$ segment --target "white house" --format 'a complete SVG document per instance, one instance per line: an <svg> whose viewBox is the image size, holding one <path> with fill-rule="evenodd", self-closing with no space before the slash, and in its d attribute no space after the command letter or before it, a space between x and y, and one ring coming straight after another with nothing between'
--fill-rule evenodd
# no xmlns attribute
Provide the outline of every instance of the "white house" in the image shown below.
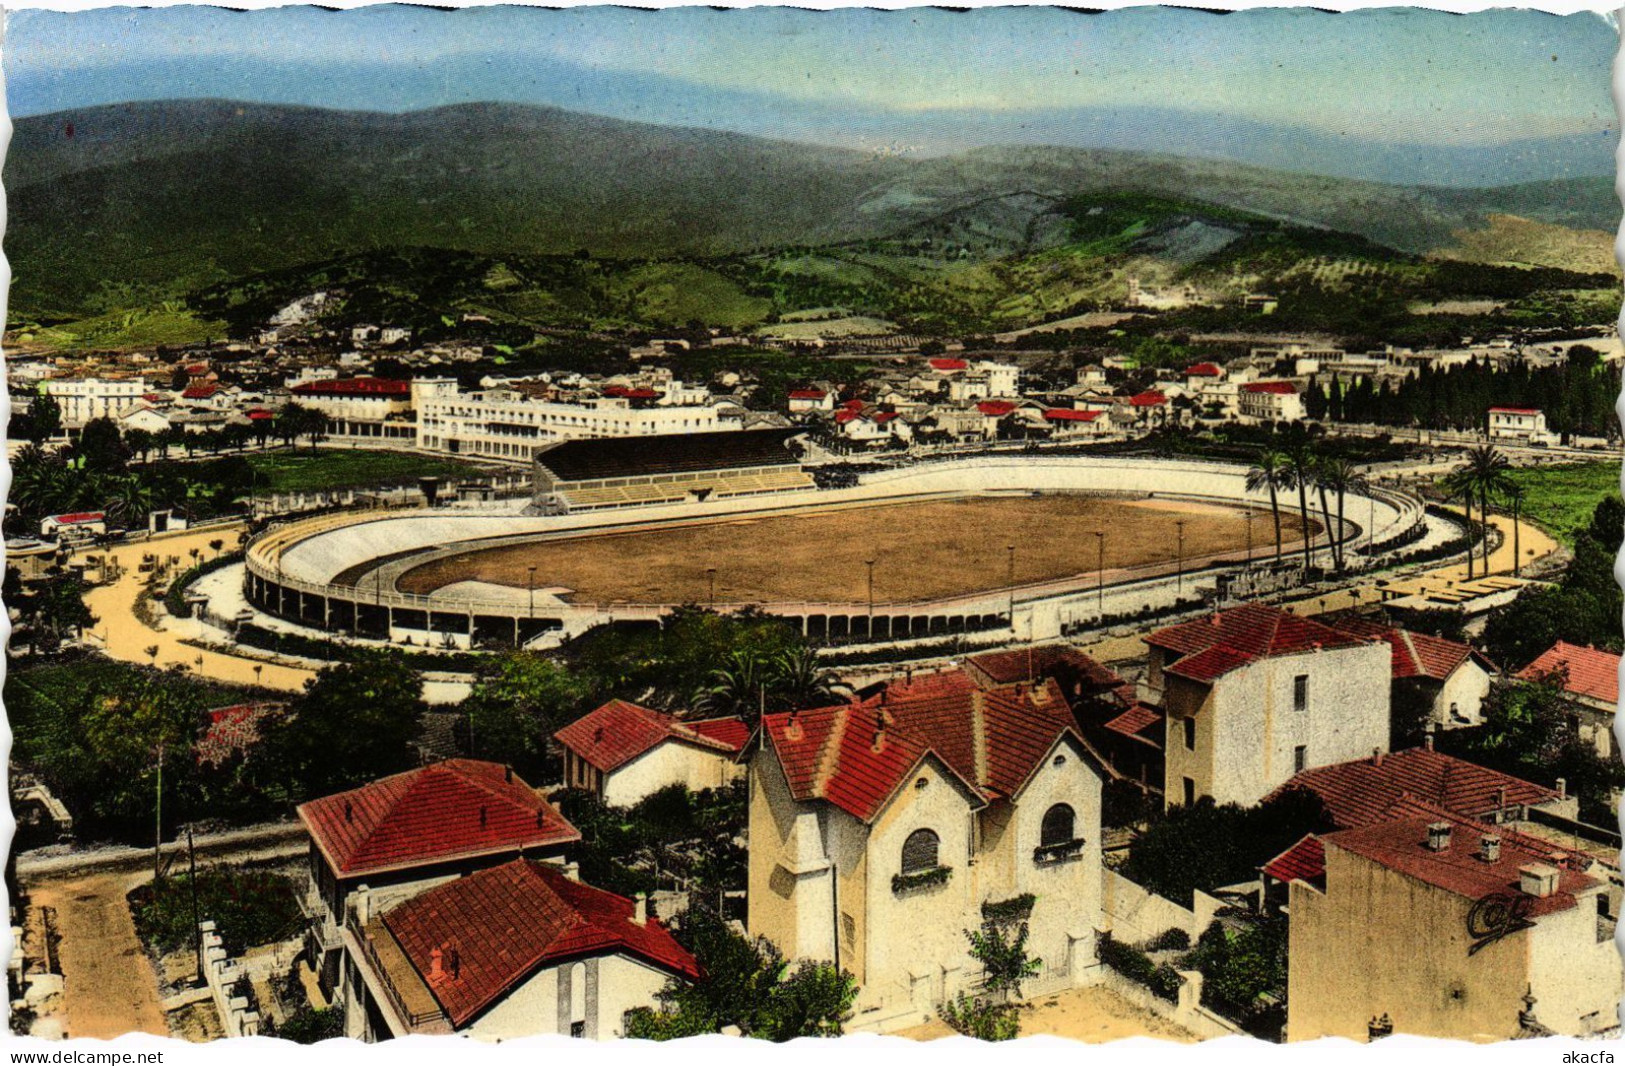
<svg viewBox="0 0 1625 1066"><path fill-rule="evenodd" d="M955 670L885 687L859 702L766 716L748 752L750 769L748 932L774 942L791 959L829 960L855 974L860 990L849 1030L889 1031L929 1020L944 1000L976 987L979 964L969 956L965 932L989 920L1028 923L1028 952L1040 961L1040 972L1022 986L1025 994L1041 994L1086 983L1096 966L1095 930L1103 927L1099 772L1087 753L1056 681L984 687L964 671Z"/></svg>
<svg viewBox="0 0 1625 1066"><path fill-rule="evenodd" d="M1298 421L1306 416L1301 396L1293 383L1284 381L1256 381L1241 384L1238 391L1238 413L1242 419L1257 422Z"/></svg>
<svg viewBox="0 0 1625 1066"><path fill-rule="evenodd" d="M1544 412L1536 408L1499 406L1488 408L1488 436L1493 440L1508 440L1529 443L1549 441L1552 436L1547 429Z"/></svg>
<svg viewBox="0 0 1625 1066"><path fill-rule="evenodd" d="M1166 719L1165 801L1169 806L1189 805L1205 795L1218 803L1255 804L1278 786L1305 769L1358 758L1389 747L1391 651L1384 641L1350 634L1271 606L1247 605L1154 632L1145 639L1150 649L1147 682L1160 696Z"/></svg>
<svg viewBox="0 0 1625 1066"><path fill-rule="evenodd" d="M370 891L358 890L343 936L358 947L348 960L352 976L344 985L346 1035L370 1042L404 1035L457 1033L489 1041L548 1034L591 1039L623 1037L625 1014L638 1007L654 1007L669 978L700 979L699 965L657 920L649 917L644 899L634 901L579 882L568 869L521 857L434 887L385 911L374 907Z"/></svg>
<svg viewBox="0 0 1625 1066"><path fill-rule="evenodd" d="M737 717L681 721L671 715L620 700L612 700L554 734L564 751L564 780L568 786L595 793L605 804L626 807L667 786L680 785L694 792L723 787L744 776L744 766L736 760L750 736L748 726Z"/></svg>
<svg viewBox="0 0 1625 1066"><path fill-rule="evenodd" d="M1482 705L1489 692L1496 667L1484 656L1468 644L1346 616L1330 623L1343 632L1387 641L1392 651L1392 705L1413 708L1440 729L1460 728L1482 724Z"/></svg>
<svg viewBox="0 0 1625 1066"><path fill-rule="evenodd" d="M64 427L77 430L96 418L112 418L149 392L145 380L139 377L89 377L47 378L42 384L43 392L57 402Z"/></svg>

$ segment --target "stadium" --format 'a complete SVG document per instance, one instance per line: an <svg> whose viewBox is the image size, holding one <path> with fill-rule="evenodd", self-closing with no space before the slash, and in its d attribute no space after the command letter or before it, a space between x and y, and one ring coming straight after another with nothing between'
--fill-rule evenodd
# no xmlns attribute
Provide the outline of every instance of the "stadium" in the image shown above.
<svg viewBox="0 0 1625 1066"><path fill-rule="evenodd" d="M537 454L534 497L523 511L439 509L330 515L271 528L250 544L243 569L244 593L255 610L330 633L448 647L545 645L612 622L656 622L678 606L755 607L795 622L812 638L845 641L895 641L955 633L1005 631L1036 640L1161 607L1267 592L1296 580L1305 528L1294 507L1281 498L1284 561L1277 564L1268 491L1249 492L1244 466L1145 457L985 455L876 470L838 487L821 487L793 454L790 431L766 430L637 439L568 441ZM1334 536L1355 556L1413 540L1425 517L1419 500L1381 489L1345 500L1344 521L1331 514ZM1328 552L1324 519L1310 515L1315 551Z"/></svg>

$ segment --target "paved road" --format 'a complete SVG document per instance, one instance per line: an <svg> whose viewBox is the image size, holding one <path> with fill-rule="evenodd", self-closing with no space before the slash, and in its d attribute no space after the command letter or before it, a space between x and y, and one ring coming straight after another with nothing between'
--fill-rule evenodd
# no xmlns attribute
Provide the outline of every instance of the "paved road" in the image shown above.
<svg viewBox="0 0 1625 1066"><path fill-rule="evenodd" d="M86 603L99 620L93 632L105 653L114 659L161 666L179 664L206 677L239 684L252 684L287 692L301 692L314 671L201 649L183 644L177 634L150 628L137 619L134 609L148 576L139 572L140 557L148 552L181 557L185 566L194 547L206 558L214 556L209 542L219 540L233 547L245 526L233 524L118 546L109 552L125 570L117 582L94 588L86 594Z"/></svg>
<svg viewBox="0 0 1625 1066"><path fill-rule="evenodd" d="M124 895L146 878L140 875L106 875L74 881L54 882L32 889L32 904L54 908L60 937L59 962L64 979L63 1006L66 1033L68 1037L110 1039L129 1032L169 1035L158 993L158 977L138 939Z"/></svg>

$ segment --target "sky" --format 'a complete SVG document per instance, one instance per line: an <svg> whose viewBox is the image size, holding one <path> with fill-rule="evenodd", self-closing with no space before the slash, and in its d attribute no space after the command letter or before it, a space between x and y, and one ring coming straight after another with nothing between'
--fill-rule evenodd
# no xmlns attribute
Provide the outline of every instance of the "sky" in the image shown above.
<svg viewBox="0 0 1625 1066"><path fill-rule="evenodd" d="M1286 8L1222 14L1178 8L1135 8L1092 14L1048 8L815 12L791 9L478 8L453 11L382 5L343 12L299 7L244 12L202 7L12 12L6 26L7 97L14 117L129 100L200 97L396 112L481 99L546 104L601 114L898 152L937 153L996 143L1060 143L1123 147L1125 142L1190 141L1199 152L1231 145L1278 155L1300 144L1373 143L1467 149L1554 137L1607 171L1616 122L1608 86L1617 37L1609 16L1507 10L1468 15L1399 8L1336 14Z"/></svg>

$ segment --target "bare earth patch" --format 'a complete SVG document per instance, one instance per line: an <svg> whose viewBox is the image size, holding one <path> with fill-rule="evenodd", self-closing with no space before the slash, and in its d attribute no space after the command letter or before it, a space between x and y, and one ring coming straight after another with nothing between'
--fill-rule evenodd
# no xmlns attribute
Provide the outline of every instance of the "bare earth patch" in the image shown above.
<svg viewBox="0 0 1625 1066"><path fill-rule="evenodd" d="M1178 1025L1131 1003L1108 989L1097 986L1069 990L1034 1000L1021 1014L1020 1036L1049 1035L1069 1038L1088 1043L1100 1043L1132 1037L1145 1036L1184 1043L1195 1043L1198 1037ZM901 1031L895 1035L917 1040L932 1040L957 1035L944 1022L936 1021Z"/></svg>
<svg viewBox="0 0 1625 1066"><path fill-rule="evenodd" d="M1094 531L1104 530L1106 570L1173 562L1177 553L1177 521L1184 520L1184 558L1244 548L1248 534L1243 510L1159 500L1151 508L1138 501L1058 494L1032 497L982 497L887 504L582 536L469 551L408 570L397 583L400 590L422 595L459 581L479 581L525 589L535 566L535 588L567 588L574 602L708 603L711 568L715 568L716 599L723 603L864 602L868 596L866 560L874 560L874 595L877 603L939 599L1005 587L1012 567L1008 545L1014 545L1014 582L1023 585L1095 573L1099 551ZM1274 539L1267 510L1253 520L1254 543L1261 555ZM1287 541L1296 539L1299 522L1282 514Z"/></svg>

